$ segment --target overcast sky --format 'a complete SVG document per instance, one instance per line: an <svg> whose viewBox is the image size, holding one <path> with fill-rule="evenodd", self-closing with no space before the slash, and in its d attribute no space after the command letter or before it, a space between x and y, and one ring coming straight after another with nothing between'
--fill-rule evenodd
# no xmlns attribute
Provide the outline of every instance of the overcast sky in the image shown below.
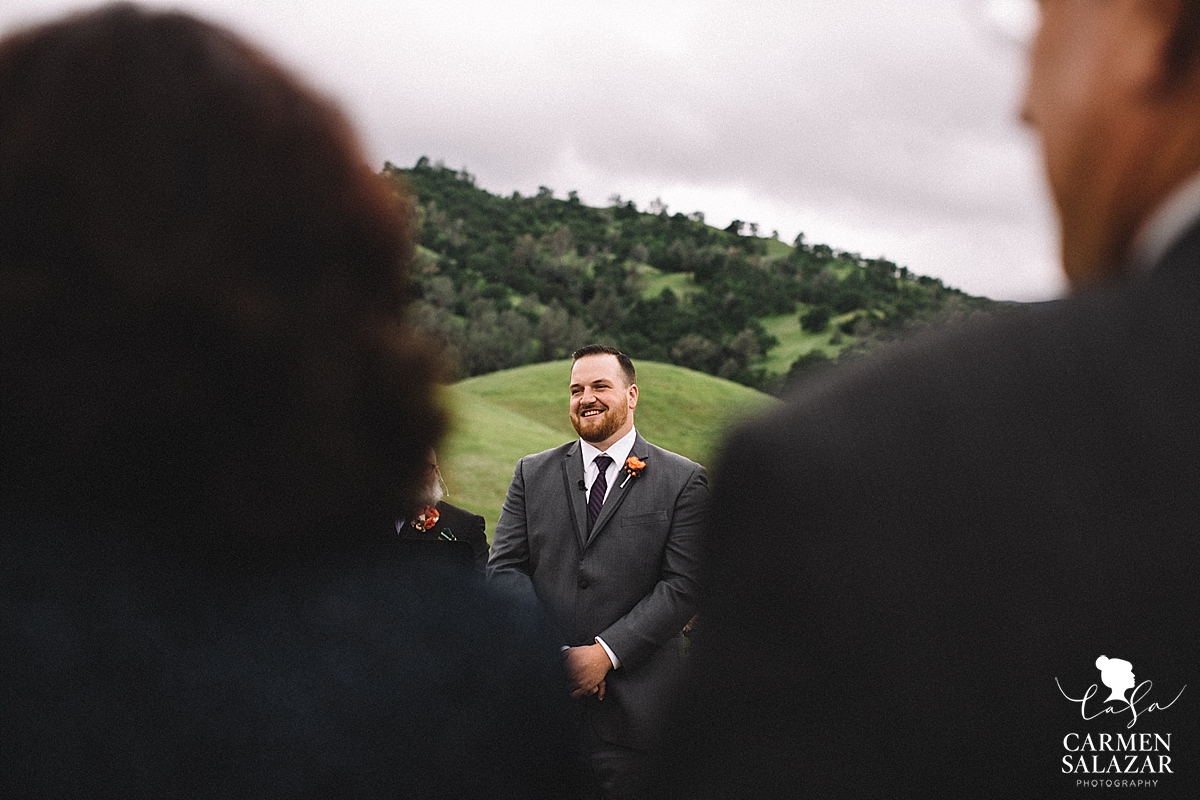
<svg viewBox="0 0 1200 800"><path fill-rule="evenodd" d="M374 162L410 166L422 155L474 173L480 186L502 194L548 186L560 197L575 189L587 204L602 205L615 193L644 207L657 197L674 213L699 211L720 227L736 217L790 242L802 231L807 241L892 260L972 293L1000 299L1041 300L1062 294L1054 223L1033 138L1016 120L1024 78L1023 53L980 22L972 0L831 0L628 2L505 0L189 0L158 5L187 9L233 26L338 99L356 123ZM91 4L66 0L4 0L0 13L2 29Z"/></svg>

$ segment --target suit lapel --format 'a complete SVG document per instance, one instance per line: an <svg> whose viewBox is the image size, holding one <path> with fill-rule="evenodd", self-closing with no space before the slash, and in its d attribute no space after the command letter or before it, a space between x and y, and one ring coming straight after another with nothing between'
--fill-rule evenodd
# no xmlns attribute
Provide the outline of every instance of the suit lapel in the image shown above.
<svg viewBox="0 0 1200 800"><path fill-rule="evenodd" d="M562 461L562 469L567 502L571 512L577 538L581 548L585 546L587 538L587 516L586 493L580 489L584 479L584 468L579 441L578 440L568 449Z"/></svg>
<svg viewBox="0 0 1200 800"><path fill-rule="evenodd" d="M627 475L622 467L606 500L587 539L586 544L590 544L613 516L638 479ZM647 455L646 443L638 433L635 437L634 444L629 454L645 461Z"/></svg>

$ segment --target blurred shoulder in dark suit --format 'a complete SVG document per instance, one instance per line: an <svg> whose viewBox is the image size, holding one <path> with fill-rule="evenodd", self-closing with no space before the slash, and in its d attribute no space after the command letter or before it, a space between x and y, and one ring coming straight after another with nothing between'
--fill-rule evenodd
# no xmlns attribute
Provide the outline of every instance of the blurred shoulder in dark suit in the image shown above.
<svg viewBox="0 0 1200 800"><path fill-rule="evenodd" d="M1061 302L923 339L810 384L780 410L731 437L717 470L714 520L754 518L752 525L713 527L688 714L681 720L680 791L686 797L1057 797L1089 790L1152 792L1158 797L1200 797L1200 644L1194 621L1199 618L1200 420L1200 178L1200 3L1045 1L1032 50L1024 118L1038 133L1061 227L1064 266L1073 294ZM1137 672L1115 677L1102 667L1116 660Z"/></svg>

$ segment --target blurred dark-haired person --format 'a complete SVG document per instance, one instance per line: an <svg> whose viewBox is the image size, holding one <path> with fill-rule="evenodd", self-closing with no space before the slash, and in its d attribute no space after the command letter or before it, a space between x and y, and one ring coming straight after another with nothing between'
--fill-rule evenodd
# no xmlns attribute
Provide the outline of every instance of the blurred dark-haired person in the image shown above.
<svg viewBox="0 0 1200 800"><path fill-rule="evenodd" d="M1063 302L911 344L804 388L788 405L732 436L718 465L713 517L724 521L756 509L755 525L714 527L695 661L679 788L686 797L955 797L1200 796L1200 536L1200 112L1200 3L1195 0L1042 0L1022 116L1039 138L1060 224L1063 266L1074 291ZM1118 659L1132 664L1129 696L1099 688L1113 683L1097 667Z"/></svg>
<svg viewBox="0 0 1200 800"><path fill-rule="evenodd" d="M422 483L412 511L395 523L402 550L407 549L409 557L441 560L467 567L482 577L485 571L489 551L484 518L445 501L446 491L434 450L429 451Z"/></svg>
<svg viewBox="0 0 1200 800"><path fill-rule="evenodd" d="M574 698L579 701L590 762L600 796L607 799L658 797L664 726L684 676L682 631L694 614L698 594L700 537L708 506L707 477L702 466L647 442L633 424L639 394L634 366L628 356L607 345L590 345L575 351L569 378L569 417L580 438L562 446L522 458L517 464L496 529L488 569L488 580L537 601L546 609L561 643Z"/></svg>
<svg viewBox="0 0 1200 800"><path fill-rule="evenodd" d="M7 797L132 796L259 797L520 797L566 795L575 753L558 698L565 683L557 651L536 615L445 573L409 570L380 554L395 544L391 524L412 502L428 452L443 431L443 413L432 401L436 364L405 327L412 222L407 200L385 187L366 164L351 130L337 109L239 37L189 16L121 4L9 33L0 39L0 409L0 795Z"/></svg>

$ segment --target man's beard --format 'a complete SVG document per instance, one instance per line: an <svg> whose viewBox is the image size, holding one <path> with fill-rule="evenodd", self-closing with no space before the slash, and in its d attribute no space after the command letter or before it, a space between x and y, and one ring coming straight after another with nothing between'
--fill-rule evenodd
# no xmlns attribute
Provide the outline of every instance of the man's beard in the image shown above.
<svg viewBox="0 0 1200 800"><path fill-rule="evenodd" d="M610 407L599 416L599 424L585 432L582 424L584 420L581 415L585 411L592 410L591 408L580 410L580 416L572 415L571 419L573 426L582 439L591 443L601 442L607 439L619 430L625 422L628 416L628 411L624 408L614 408ZM592 420L597 418L588 418Z"/></svg>
<svg viewBox="0 0 1200 800"><path fill-rule="evenodd" d="M444 494L440 480L436 480L431 484L427 485L424 490L419 493L417 499L417 503L419 508L436 506L443 498Z"/></svg>

